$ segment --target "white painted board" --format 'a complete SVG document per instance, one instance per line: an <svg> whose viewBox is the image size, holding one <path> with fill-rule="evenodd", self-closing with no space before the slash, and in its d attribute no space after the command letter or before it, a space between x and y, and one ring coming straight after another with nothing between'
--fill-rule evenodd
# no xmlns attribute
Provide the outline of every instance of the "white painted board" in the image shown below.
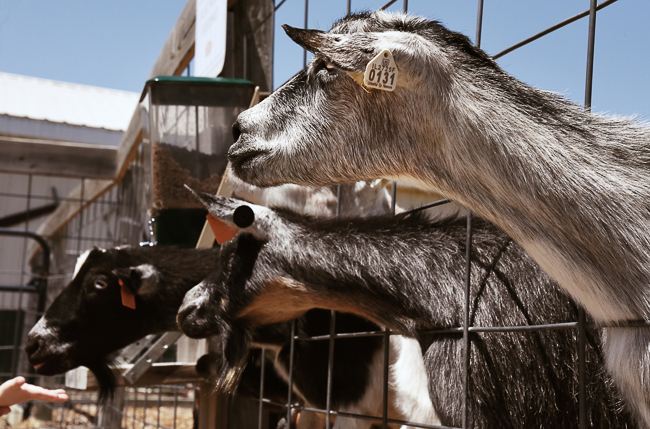
<svg viewBox="0 0 650 429"><path fill-rule="evenodd" d="M194 76L201 77L216 77L221 73L225 61L226 47L227 11L227 0L196 0L195 52L194 61Z"/></svg>

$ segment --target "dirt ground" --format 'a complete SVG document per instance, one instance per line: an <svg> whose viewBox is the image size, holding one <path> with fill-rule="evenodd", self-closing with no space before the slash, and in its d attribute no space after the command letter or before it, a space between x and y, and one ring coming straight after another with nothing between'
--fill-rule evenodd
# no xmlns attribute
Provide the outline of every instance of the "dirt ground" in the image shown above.
<svg viewBox="0 0 650 429"><path fill-rule="evenodd" d="M10 426L4 418L0 418L0 429L11 428L31 429L36 428L63 428L67 429L84 428L93 428L95 427L86 416L66 409L62 420L61 409L55 409L51 421L42 421L32 417L14 426ZM147 407L145 416L144 408L140 407L136 409L136 420L133 419L133 407L126 407L125 412L126 416L122 419L122 427L126 429L133 429L156 428L158 421L158 407ZM178 408L176 412L176 423L174 426L174 411L173 407L160 407L160 426L165 428L188 429L193 429L193 417L191 408ZM84 406L82 410L92 415L95 414L94 407ZM146 416L146 425L141 420L145 420Z"/></svg>

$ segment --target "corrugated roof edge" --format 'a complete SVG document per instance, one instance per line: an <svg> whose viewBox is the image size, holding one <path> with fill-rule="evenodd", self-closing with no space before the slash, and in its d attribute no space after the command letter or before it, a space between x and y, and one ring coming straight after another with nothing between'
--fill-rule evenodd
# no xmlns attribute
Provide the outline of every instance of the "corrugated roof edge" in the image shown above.
<svg viewBox="0 0 650 429"><path fill-rule="evenodd" d="M117 95L132 96L134 92L116 89L68 82L37 77L4 72L0 72L0 77L4 77L18 80L29 81L39 81L40 83L77 89L81 89L94 92L102 92Z"/></svg>
<svg viewBox="0 0 650 429"><path fill-rule="evenodd" d="M8 118L24 119L32 121L40 122L48 124L60 125L64 125L82 129L97 130L113 132L118 133L122 133L125 131L121 129L117 129L102 127L95 127L87 125L77 124L61 121L62 122L47 120L49 119L42 119L26 116L19 116L1 113L0 112L0 116Z"/></svg>

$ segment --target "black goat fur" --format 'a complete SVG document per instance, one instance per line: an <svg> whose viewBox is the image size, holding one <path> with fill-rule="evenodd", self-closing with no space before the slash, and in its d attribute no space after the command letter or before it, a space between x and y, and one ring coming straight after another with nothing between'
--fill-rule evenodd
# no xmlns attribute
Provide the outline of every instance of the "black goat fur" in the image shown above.
<svg viewBox="0 0 650 429"><path fill-rule="evenodd" d="M314 307L355 313L400 334L418 338L423 348L431 400L443 425L460 426L462 406L462 335L458 333L431 333L427 331L463 326L466 223L464 219L432 222L417 214L356 220L315 220L284 211L255 207L256 223L222 246L220 272L196 286L207 299L193 309L190 290L179 313L181 329L195 336L218 334L224 357L219 384L224 390L234 387L259 324L287 321ZM577 330L552 330L521 333L472 333L469 376L468 427L578 427ZM524 251L503 232L482 219L474 219L471 265L470 326L516 326L577 321L577 306L549 279ZM600 330L588 330L586 385L588 401L588 420L593 427L635 427L603 365ZM230 222L232 211L244 202L203 194L204 202L213 215ZM201 331L194 330L193 311L201 312Z"/></svg>
<svg viewBox="0 0 650 429"><path fill-rule="evenodd" d="M62 373L78 366L86 366L94 373L99 385L99 398L101 402L112 397L116 380L110 367L112 355L121 348L150 334L157 334L177 329L176 314L186 292L219 267L219 249L182 249L174 247L155 246L147 247L91 250L78 273L47 310L44 316L50 333L45 336L38 332L30 332L25 346L32 364L46 362L38 372L47 375ZM335 405L358 401L367 385L370 357L381 348L381 338L364 338L352 340L341 340L342 347L336 353L337 368L349 368L334 380ZM297 344L294 381L309 404L325 407L325 388L327 369L327 344L323 342ZM255 341L278 350L277 362L281 368L288 368L288 342L289 324L282 323L261 328L254 336ZM297 321L297 332L302 335L321 335L329 332L329 312L314 310L306 314ZM378 329L374 324L354 315L340 315L336 332L347 332ZM132 268L148 263L156 269L156 283L145 291ZM136 310L122 306L118 281L120 276L136 297ZM258 373L253 369L247 374L246 393L257 397L255 390L259 388ZM277 375L267 373L267 391L274 386L286 389L286 384L279 382ZM96 290L92 284L98 279L106 280L108 284L104 290ZM270 349L266 356L272 357L273 353Z"/></svg>

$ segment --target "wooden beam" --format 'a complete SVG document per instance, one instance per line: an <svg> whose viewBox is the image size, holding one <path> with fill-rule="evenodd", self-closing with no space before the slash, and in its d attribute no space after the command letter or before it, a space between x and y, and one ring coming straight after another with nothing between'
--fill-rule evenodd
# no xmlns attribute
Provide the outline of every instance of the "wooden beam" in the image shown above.
<svg viewBox="0 0 650 429"><path fill-rule="evenodd" d="M0 140L0 171L10 173L48 175L67 177L77 177L103 179L111 179L115 178L117 149L111 146L104 146L67 142L55 142L46 140L10 137L2 136Z"/></svg>
<svg viewBox="0 0 650 429"><path fill-rule="evenodd" d="M194 46L194 29L196 9L196 0L188 0L178 20L167 39L152 69L150 76L180 74L192 58ZM124 133L116 151L113 155L112 181L98 180L100 181L87 180L84 184L84 200L89 203L97 199L113 185L120 182L126 173L129 165L137 152L138 146L143 137L142 131L141 108L137 106L128 127ZM65 202L40 226L38 233L48 238L58 231L74 217L78 214L81 208L80 204L72 202ZM79 199L81 195L81 185L68 195L68 199ZM39 249L35 246L29 253L33 256ZM91 174L84 177L96 177Z"/></svg>
<svg viewBox="0 0 650 429"><path fill-rule="evenodd" d="M151 78L160 75L169 75L173 74L194 45L196 9L196 0L188 0L176 23L164 45L162 50L157 59L149 76Z"/></svg>
<svg viewBox="0 0 650 429"><path fill-rule="evenodd" d="M196 373L195 364L161 363L154 363L134 384L130 384L122 377L122 373L125 371L125 367L119 367L111 368L116 379L116 385L119 387L129 387L150 386L164 384L193 383L197 383L204 380ZM92 373L88 370L86 383L87 389L95 389L100 386Z"/></svg>
<svg viewBox="0 0 650 429"><path fill-rule="evenodd" d="M196 0L188 0L175 25L165 43L150 73L149 78L161 75L180 75L194 56L194 35L196 8ZM141 110L138 105L118 146L116 175L116 181L120 181L126 172L130 163L134 157L139 143L142 139L142 131Z"/></svg>

